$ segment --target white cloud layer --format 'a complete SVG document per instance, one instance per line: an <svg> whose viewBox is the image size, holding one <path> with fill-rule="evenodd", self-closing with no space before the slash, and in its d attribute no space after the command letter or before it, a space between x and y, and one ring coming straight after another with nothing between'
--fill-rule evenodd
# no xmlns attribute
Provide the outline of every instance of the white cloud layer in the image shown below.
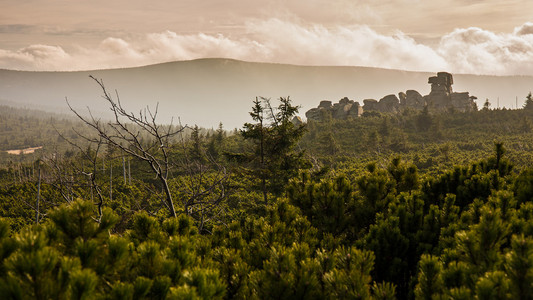
<svg viewBox="0 0 533 300"><path fill-rule="evenodd" d="M441 38L440 43L434 48L419 43L402 32L397 32L392 35L383 35L366 26L346 26L326 27L321 25L287 21L275 19L261 20L246 22L245 34L240 36L199 34L182 35L171 31L149 34L137 39L106 38L96 48L76 47L66 52L62 46L34 45L15 51L0 50L0 68L8 69L29 70L64 71L131 67L178 60L186 60L209 57L222 57L250 61L284 63L306 65L343 65L364 66L433 72L443 70L459 73L502 75L533 75L533 23L526 23L518 27L511 33L496 33L478 28L457 29Z"/></svg>
<svg viewBox="0 0 533 300"><path fill-rule="evenodd" d="M446 59L450 66L455 72L479 74L508 75L533 75L533 23L527 23L519 27L515 28L514 32L510 34L496 34L479 28L473 27L465 29L456 29L451 33L444 36L441 40L437 51L441 57Z"/></svg>

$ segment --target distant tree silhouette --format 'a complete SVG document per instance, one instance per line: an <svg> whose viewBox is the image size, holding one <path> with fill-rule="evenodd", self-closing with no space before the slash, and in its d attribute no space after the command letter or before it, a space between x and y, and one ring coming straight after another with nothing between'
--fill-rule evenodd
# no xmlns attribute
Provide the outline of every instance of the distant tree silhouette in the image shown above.
<svg viewBox="0 0 533 300"><path fill-rule="evenodd" d="M485 111L488 111L491 105L488 98L487 98L485 102L484 101L483 109L481 110Z"/></svg>
<svg viewBox="0 0 533 300"><path fill-rule="evenodd" d="M526 97L526 100L524 106L523 106L525 110L532 111L533 111L533 99L532 94L530 91L529 93Z"/></svg>

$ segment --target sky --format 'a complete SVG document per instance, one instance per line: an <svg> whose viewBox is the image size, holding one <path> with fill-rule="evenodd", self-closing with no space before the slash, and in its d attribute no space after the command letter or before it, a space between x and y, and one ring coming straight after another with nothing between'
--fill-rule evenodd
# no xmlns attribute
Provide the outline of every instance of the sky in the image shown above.
<svg viewBox="0 0 533 300"><path fill-rule="evenodd" d="M441 0L437 1L407 0L191 0L0 0L0 68L7 69L39 71L70 71L132 67L172 61L219 57L258 62L284 63L302 65L330 65L363 66L418 71L446 71L457 73L496 75L533 75L533 0Z"/></svg>

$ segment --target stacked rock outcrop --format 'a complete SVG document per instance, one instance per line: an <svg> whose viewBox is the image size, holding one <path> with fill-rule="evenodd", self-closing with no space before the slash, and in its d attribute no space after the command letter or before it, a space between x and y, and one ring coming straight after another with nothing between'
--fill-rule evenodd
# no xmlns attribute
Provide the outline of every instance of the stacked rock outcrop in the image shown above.
<svg viewBox="0 0 533 300"><path fill-rule="evenodd" d="M383 113L397 113L405 109L423 110L426 105L430 111L445 111L450 109L463 112L475 110L477 106L474 101L476 97L470 96L468 92L452 92L453 78L452 74L445 72L440 72L435 76L429 77L428 82L431 86L431 91L429 95L423 96L418 92L414 90L408 90L405 92L400 92L397 96L393 94L385 96L378 101L373 99L367 99L363 100L363 108L356 102L345 97L335 104L330 101L325 100L320 102L319 106L306 112L306 116L308 120L320 121L329 116L336 119L345 119L349 117L358 117L365 111L375 111Z"/></svg>
<svg viewBox="0 0 533 300"><path fill-rule="evenodd" d="M462 93L453 92L452 88L453 82L453 78L452 74L444 72L439 72L436 76L430 77L427 82L431 84L431 90L430 94L424 97L426 104L430 110L441 111L452 109L464 112L474 110L476 106L474 102L475 97L471 97L468 92L460 92Z"/></svg>
<svg viewBox="0 0 533 300"><path fill-rule="evenodd" d="M408 107L413 108L417 110L422 110L426 104L426 102L424 98L418 91L414 90L407 90L406 93L405 102L403 103L399 103L404 107Z"/></svg>
<svg viewBox="0 0 533 300"><path fill-rule="evenodd" d="M400 106L400 101L396 95L391 94L384 97L378 101L373 99L367 99L363 100L364 105L363 107L363 111L377 111L385 113L395 113L399 112Z"/></svg>
<svg viewBox="0 0 533 300"><path fill-rule="evenodd" d="M334 104L330 101L325 100L320 102L319 106L310 110L306 112L306 118L309 120L322 121L326 118L345 119L349 117L357 117L362 114L363 110L359 103L349 99L346 97Z"/></svg>

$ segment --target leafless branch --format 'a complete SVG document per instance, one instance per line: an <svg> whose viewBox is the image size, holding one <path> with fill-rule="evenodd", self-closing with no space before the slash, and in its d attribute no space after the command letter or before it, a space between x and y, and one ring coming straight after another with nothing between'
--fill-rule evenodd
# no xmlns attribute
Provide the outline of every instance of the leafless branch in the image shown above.
<svg viewBox="0 0 533 300"><path fill-rule="evenodd" d="M73 108L67 100L67 104L72 112L84 123L95 131L99 140L91 139L88 140L117 148L135 158L146 163L151 169L162 185L166 198L166 205L169 209L171 215L176 218L176 213L170 189L168 183L168 178L171 165L168 150L168 145L170 142L170 138L182 132L187 127L181 126L174 130L172 125L167 127L157 124L156 120L158 113L158 105L153 112L148 107L137 114L127 111L123 106L117 91L115 91L115 101L111 96L102 81L90 76L100 87L103 93L102 97L107 103L113 115L113 120L105 123L100 120L95 118L88 108L89 117L84 117ZM149 135L146 142L141 139L142 134Z"/></svg>

